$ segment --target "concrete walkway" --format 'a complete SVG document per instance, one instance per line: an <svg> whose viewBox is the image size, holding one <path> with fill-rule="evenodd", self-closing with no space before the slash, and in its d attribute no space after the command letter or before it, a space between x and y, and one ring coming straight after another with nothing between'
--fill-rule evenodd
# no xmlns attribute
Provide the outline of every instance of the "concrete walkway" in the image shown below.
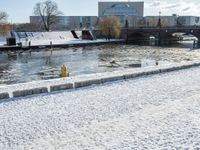
<svg viewBox="0 0 200 150"><path fill-rule="evenodd" d="M59 150L74 149L137 149L200 149L200 67L196 67L190 69L161 74L109 83L100 85L73 90L65 91L49 94L38 95L30 97L12 99L12 101L0 102L0 149L10 150L37 149Z"/></svg>

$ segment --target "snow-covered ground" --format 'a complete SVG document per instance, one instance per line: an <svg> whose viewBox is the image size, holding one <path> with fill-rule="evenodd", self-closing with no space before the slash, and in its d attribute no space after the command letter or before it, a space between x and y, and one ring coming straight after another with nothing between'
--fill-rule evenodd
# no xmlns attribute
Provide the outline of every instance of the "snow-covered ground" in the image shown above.
<svg viewBox="0 0 200 150"><path fill-rule="evenodd" d="M106 39L100 39L92 41L90 40L82 40L81 33L81 31L76 31L77 35L80 38L78 39L74 38L72 33L70 32L72 31L56 31L52 32L15 32L14 34L16 38L17 42L21 42L23 46L28 46L29 44L29 40L31 43L31 45L50 45L51 41L53 45L54 44L69 44L86 43L103 42L107 41L108 42ZM113 39L112 39L111 41L117 41Z"/></svg>
<svg viewBox="0 0 200 150"><path fill-rule="evenodd" d="M51 41L53 45L54 44L63 44L67 42L76 40L73 36L71 32L69 31L64 31L60 32L14 32L14 34L16 38L17 42L21 42L23 46L29 45L29 40L31 43L31 45L49 45Z"/></svg>
<svg viewBox="0 0 200 150"><path fill-rule="evenodd" d="M32 46L37 45L50 45L51 42L53 45L58 44L70 44L85 43L108 42L110 42L105 39L91 40L82 40L81 35L81 31L76 31L77 35L79 38L80 39L75 39L72 34L71 31L56 31L52 32L15 32L13 33L16 39L17 44L18 43L22 43L23 46L29 46L29 43L30 41ZM2 45L6 44L6 38L1 36L0 37L0 45ZM112 39L109 41L122 41L120 40Z"/></svg>
<svg viewBox="0 0 200 150"><path fill-rule="evenodd" d="M7 150L16 150L31 149L44 150L42 149L54 150L99 149L133 149L137 150L150 149L154 150L161 149L200 149L200 83L200 67L189 69L135 79L79 89L78 90L64 91L51 94L45 94L37 96L13 99L10 101L0 102L0 149Z"/></svg>

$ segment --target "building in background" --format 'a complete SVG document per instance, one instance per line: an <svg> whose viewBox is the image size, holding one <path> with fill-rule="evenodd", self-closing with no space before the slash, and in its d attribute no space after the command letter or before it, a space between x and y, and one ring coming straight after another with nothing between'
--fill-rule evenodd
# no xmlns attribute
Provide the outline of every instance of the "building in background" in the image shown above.
<svg viewBox="0 0 200 150"><path fill-rule="evenodd" d="M69 20L68 25L69 29L90 29L94 28L97 22L98 18L97 16L69 16Z"/></svg>
<svg viewBox="0 0 200 150"><path fill-rule="evenodd" d="M87 29L91 29L95 28L98 21L98 20L108 16L116 16L120 18L121 24L122 27L126 27L128 23L128 27L130 27L157 26L159 18L161 19L162 26L200 26L200 17L194 16L179 16L175 14L171 16L149 16L143 17L144 12L144 2L128 1L114 1L105 2L101 1L103 2L98 2L98 16L58 16L57 19L57 23L52 26L51 30L56 30L60 31L65 30L72 30ZM30 16L30 26L35 27L37 27L34 29L42 30L43 26L41 18L38 16ZM24 26L28 28L28 25Z"/></svg>
<svg viewBox="0 0 200 150"><path fill-rule="evenodd" d="M98 5L98 15L99 17L108 16L138 16L143 17L144 6L144 2L126 2L122 1L124 2L99 2Z"/></svg>
<svg viewBox="0 0 200 150"><path fill-rule="evenodd" d="M161 19L162 26L200 26L200 17L196 16L179 16L175 14L171 15L173 16L146 16L145 18L145 22L146 26L157 26L159 18Z"/></svg>
<svg viewBox="0 0 200 150"><path fill-rule="evenodd" d="M126 2L122 1L124 2L99 2L98 5L98 16L101 18L109 16L116 16L120 18L121 24L123 28L126 24L126 20L128 23L128 24L130 27L137 26L139 22L143 19L144 7L144 2L132 2L130 1Z"/></svg>
<svg viewBox="0 0 200 150"><path fill-rule="evenodd" d="M177 15L174 15L170 16L146 16L145 19L145 26L154 27L158 25L158 21L160 17L161 20L161 25L164 26L176 26L177 24L177 20L178 16Z"/></svg>
<svg viewBox="0 0 200 150"><path fill-rule="evenodd" d="M124 27L127 21L129 26L131 27L136 26L143 20L144 2L126 2L122 1L124 2L99 2L98 5L98 17L96 16L58 16L57 19L57 23L52 26L51 30L67 30L78 29L89 28L93 28L96 26L98 18L102 18L108 16L116 16L120 18L122 27ZM38 16L30 16L30 24L32 24L39 25L42 30L42 21L40 17Z"/></svg>
<svg viewBox="0 0 200 150"><path fill-rule="evenodd" d="M179 16L177 19L177 25L180 26L200 26L200 17L196 16Z"/></svg>
<svg viewBox="0 0 200 150"><path fill-rule="evenodd" d="M51 30L74 30L86 28L88 29L90 28L94 28L95 25L97 21L97 16L57 16L56 19L57 20L55 24L51 27ZM30 16L30 24L34 24L38 26L39 26L40 30L41 28L42 30L43 26L42 20L40 16Z"/></svg>

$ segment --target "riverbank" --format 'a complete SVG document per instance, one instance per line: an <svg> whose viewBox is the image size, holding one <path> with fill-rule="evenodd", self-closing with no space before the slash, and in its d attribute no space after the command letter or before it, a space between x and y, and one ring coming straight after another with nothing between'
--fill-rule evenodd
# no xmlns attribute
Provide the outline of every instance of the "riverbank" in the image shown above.
<svg viewBox="0 0 200 150"><path fill-rule="evenodd" d="M164 73L179 70L193 67L200 66L200 61L192 61L194 62L190 62L174 64L164 66L150 67L139 69L124 69L120 71L115 71L111 72L101 73L71 77L57 79L51 80L46 80L33 82L18 84L2 86L0 86L0 99L6 99L14 97L20 97L33 95L38 94L53 92L63 90L71 90L89 86L94 85L100 85L109 82L124 80L140 77L142 77L150 75Z"/></svg>
<svg viewBox="0 0 200 150"><path fill-rule="evenodd" d="M0 103L1 116L0 125L0 149L46 149L50 150L81 149L135 149L139 150L146 149L152 150L165 149L196 149L200 148L200 121L199 123L200 113L199 97L200 89L200 68L197 67L188 69L176 71L152 76L148 76L131 80L125 80L113 83L106 84L74 90L58 92L28 97L22 97Z"/></svg>
<svg viewBox="0 0 200 150"><path fill-rule="evenodd" d="M57 48L63 48L76 47L80 47L96 45L112 44L124 44L125 42L125 40L121 39L112 39L108 40L104 39L99 39L97 40L72 40L68 41L62 40L48 40L34 41L24 42L24 44L23 45L9 46L4 45L6 46L1 45L0 48L0 52L3 51L19 51L24 50L22 51L29 50L36 50L50 48L48 49Z"/></svg>

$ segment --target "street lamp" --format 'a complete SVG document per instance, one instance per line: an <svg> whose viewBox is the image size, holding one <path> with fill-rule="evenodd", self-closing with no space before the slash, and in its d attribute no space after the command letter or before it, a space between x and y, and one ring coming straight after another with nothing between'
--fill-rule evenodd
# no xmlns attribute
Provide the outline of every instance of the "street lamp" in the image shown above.
<svg viewBox="0 0 200 150"><path fill-rule="evenodd" d="M127 13L125 16L125 22L126 36L126 45L128 41L128 33L129 23L127 19L128 15Z"/></svg>
<svg viewBox="0 0 200 150"><path fill-rule="evenodd" d="M159 17L157 26L158 26L160 29L162 25L161 24L161 11L159 11Z"/></svg>
<svg viewBox="0 0 200 150"><path fill-rule="evenodd" d="M161 32L160 34L161 30L161 11L159 11L159 17L157 26L159 27L158 40L158 46L162 45L161 44Z"/></svg>

